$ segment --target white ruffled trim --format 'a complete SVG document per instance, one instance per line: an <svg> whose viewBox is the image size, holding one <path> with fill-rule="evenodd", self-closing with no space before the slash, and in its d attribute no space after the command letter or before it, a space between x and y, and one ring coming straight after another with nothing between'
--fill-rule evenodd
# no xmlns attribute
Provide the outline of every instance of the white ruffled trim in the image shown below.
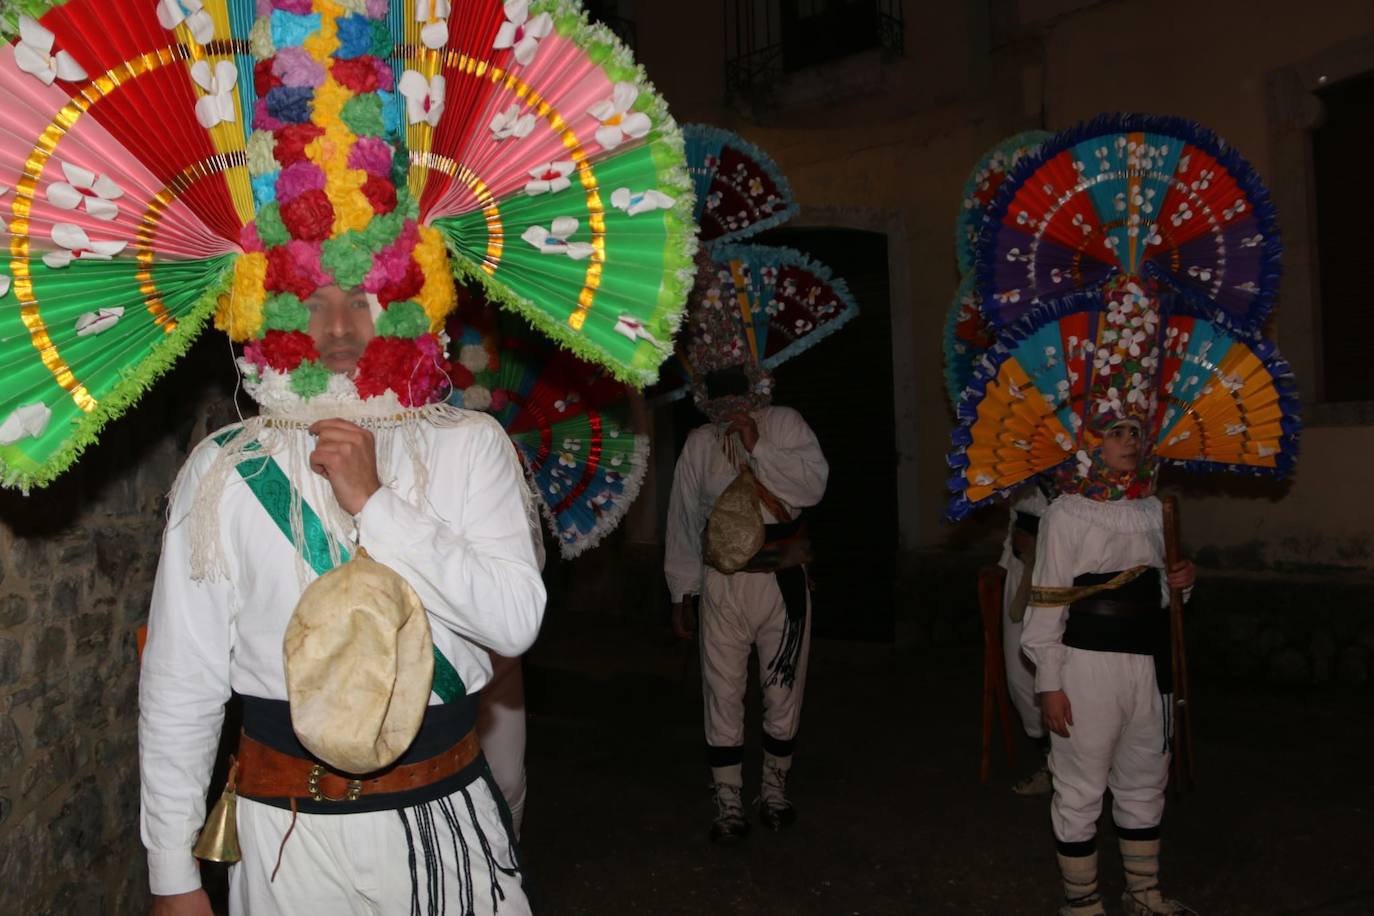
<svg viewBox="0 0 1374 916"><path fill-rule="evenodd" d="M332 373L325 391L308 399L303 398L291 388L291 374L277 371L268 367L259 372L257 368L240 357L244 391L259 404L263 417L307 422L334 417L350 420L391 417L412 410L402 405L394 391L388 390L366 399L360 398L353 380L342 373Z"/></svg>
<svg viewBox="0 0 1374 916"><path fill-rule="evenodd" d="M631 505L635 502L647 472L650 446L648 435L636 434L634 451L630 460L630 472L623 477L622 493L615 501L613 510L603 514L591 531L584 535L580 535L571 543L565 542L558 528L556 519L547 503L541 495L538 500L542 512L554 537L559 543L560 554L566 559L572 559L597 546L601 540L618 526ZM531 489L538 493L538 489L531 484Z"/></svg>
<svg viewBox="0 0 1374 916"><path fill-rule="evenodd" d="M1162 530L1162 506L1157 497L1151 496L1138 499L1123 499L1107 501L1094 500L1075 494L1065 494L1051 503L1051 509L1082 521L1113 531L1126 533Z"/></svg>

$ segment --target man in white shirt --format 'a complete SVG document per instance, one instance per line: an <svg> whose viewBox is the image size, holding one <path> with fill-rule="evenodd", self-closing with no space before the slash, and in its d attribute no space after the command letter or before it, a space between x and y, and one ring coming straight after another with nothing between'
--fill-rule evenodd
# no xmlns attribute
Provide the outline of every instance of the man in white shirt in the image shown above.
<svg viewBox="0 0 1374 916"><path fill-rule="evenodd" d="M769 406L768 381L749 378L744 368L735 366L706 374L700 406L712 421L691 431L677 464L667 518L665 569L677 635L687 638L696 630L690 600L700 597L700 640L707 752L716 811L710 835L713 842L734 843L747 835L748 827L741 796L743 784L744 702L750 649L757 646L764 705L764 761L759 800L759 821L774 831L792 823L796 815L785 791L801 710L809 648L810 598L805 567L799 561L797 538L804 536L798 511L821 501L829 468L815 435L798 412L789 408ZM703 538L715 501L747 466L761 486L760 507L766 527L764 547L742 571L723 573L704 561Z"/></svg>
<svg viewBox="0 0 1374 916"><path fill-rule="evenodd" d="M305 401L265 395L272 373L266 371L247 386L264 407L263 414L211 437L194 449L174 489L154 592L140 685L142 824L156 914L210 914L193 853L227 700L235 693L244 698L237 823L243 858L230 872L230 912L261 914L408 912L426 900L430 912L528 913L507 814L473 736L477 694L492 674L488 650L517 657L532 644L542 619L545 595L533 552L522 473L511 443L495 419L436 403L408 409L393 395L322 394ZM362 777L337 773L310 757L293 734L283 662L283 634L305 586L318 577L320 556L356 552L359 546L415 589L428 615L437 660L430 703L418 736L394 765ZM327 366L346 387L374 330L372 310L360 305L359 291L328 287L307 298L310 335ZM276 488L256 489L278 471ZM305 548L292 535L315 539Z"/></svg>

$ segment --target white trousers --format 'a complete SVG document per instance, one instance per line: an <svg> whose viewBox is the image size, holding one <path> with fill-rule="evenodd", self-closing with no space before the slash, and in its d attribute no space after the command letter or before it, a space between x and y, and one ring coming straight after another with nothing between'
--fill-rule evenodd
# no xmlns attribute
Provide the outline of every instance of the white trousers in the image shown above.
<svg viewBox="0 0 1374 916"><path fill-rule="evenodd" d="M1020 640L1023 621L1014 623L1009 615L1011 606L1025 569L1023 562L1014 556L1007 555L1002 606L1002 638L1007 684L1011 701L1021 719L1025 733L1032 739L1041 739L1045 734L1039 703L1034 684L1034 666L1022 651Z"/></svg>
<svg viewBox="0 0 1374 916"><path fill-rule="evenodd" d="M1138 829L1158 826L1162 819L1170 760L1165 729L1164 703L1157 686L1153 659L1149 656L1068 648L1061 681L1070 701L1073 721L1068 739L1052 733L1049 765L1055 786L1050 812L1055 836L1061 843L1083 842L1094 838L1106 788L1112 790L1114 822L1120 827Z"/></svg>
<svg viewBox="0 0 1374 916"><path fill-rule="evenodd" d="M332 816L301 813L283 847L282 840L291 824L291 811L240 798L237 804L237 823L243 860L230 869L230 914L238 916L400 916L412 912L412 867L418 880L420 913L430 913L430 899L435 899L434 911L457 916L472 908L478 915L527 916L531 913L518 877L489 866L486 848L497 865L508 869L516 863L496 801L484 780L479 778L465 789L443 799L405 810L411 835L396 810ZM430 881L426 860L436 861L441 880ZM459 828L455 836L445 815L451 815ZM281 869L271 878L281 849Z"/></svg>
<svg viewBox="0 0 1374 916"><path fill-rule="evenodd" d="M493 669L492 679L479 693L477 729L484 754L511 813L517 839L520 835L527 790L525 759L526 735L526 718L522 666L519 658L509 658L490 653Z"/></svg>
<svg viewBox="0 0 1374 916"><path fill-rule="evenodd" d="M810 641L810 594L805 595L807 604L800 653L794 678L789 687L772 677L770 665L784 639L786 612L782 595L773 573L738 573L726 575L708 568L705 575L700 610L700 649L703 681L705 737L711 747L741 747L744 742L744 704L748 674L748 660L751 646L757 646L764 707L764 734L778 741L791 741L799 728Z"/></svg>

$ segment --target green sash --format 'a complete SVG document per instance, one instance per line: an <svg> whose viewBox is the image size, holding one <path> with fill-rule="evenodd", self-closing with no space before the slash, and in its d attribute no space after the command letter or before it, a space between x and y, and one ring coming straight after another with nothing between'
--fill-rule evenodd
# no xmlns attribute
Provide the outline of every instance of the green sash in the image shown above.
<svg viewBox="0 0 1374 916"><path fill-rule="evenodd" d="M290 520L290 508L295 497L294 488L279 464L271 456L256 456L238 462L237 470L280 531L294 544ZM299 545L306 561L319 576L333 568L324 526L312 507L301 498L303 521L304 543ZM435 645L433 649L435 662L432 689L446 704L466 695L466 689L454 667ZM216 443L223 446L242 431L231 430L215 438ZM346 548L339 544L341 562L347 562L349 558ZM256 451L261 447L255 442L246 447L248 451Z"/></svg>

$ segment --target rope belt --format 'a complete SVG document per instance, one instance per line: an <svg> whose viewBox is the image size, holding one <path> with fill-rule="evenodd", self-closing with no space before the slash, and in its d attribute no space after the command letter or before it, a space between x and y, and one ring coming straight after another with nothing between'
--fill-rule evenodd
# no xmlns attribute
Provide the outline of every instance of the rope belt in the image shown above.
<svg viewBox="0 0 1374 916"><path fill-rule="evenodd" d="M1068 605L1105 592L1117 589L1133 581L1153 567L1142 565L1121 572L1108 581L1094 585L1053 587L1043 586L1032 587L1029 604L1034 607L1052 607Z"/></svg>

